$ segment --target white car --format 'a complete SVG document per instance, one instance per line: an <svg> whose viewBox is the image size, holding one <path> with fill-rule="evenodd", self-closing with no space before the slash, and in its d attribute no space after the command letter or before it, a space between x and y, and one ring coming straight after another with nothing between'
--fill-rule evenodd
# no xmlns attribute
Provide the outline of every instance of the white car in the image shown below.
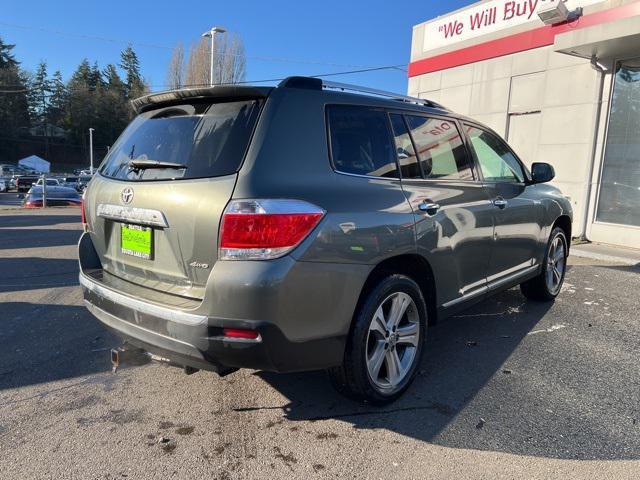
<svg viewBox="0 0 640 480"><path fill-rule="evenodd" d="M60 186L60 183L58 179L54 178L47 178L46 181L46 185L49 186ZM43 181L41 177L35 184L35 185L39 186L43 186Z"/></svg>
<svg viewBox="0 0 640 480"><path fill-rule="evenodd" d="M7 185L5 180L4 179L0 179L0 192L6 192L7 190Z"/></svg>

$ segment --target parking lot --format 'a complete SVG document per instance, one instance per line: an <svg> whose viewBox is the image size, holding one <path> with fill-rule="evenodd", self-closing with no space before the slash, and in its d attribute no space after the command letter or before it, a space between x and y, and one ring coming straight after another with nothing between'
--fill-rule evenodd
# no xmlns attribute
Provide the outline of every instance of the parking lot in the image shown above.
<svg viewBox="0 0 640 480"><path fill-rule="evenodd" d="M572 258L563 293L554 305L529 303L514 288L454 318L442 322L429 330L427 353L415 384L400 401L383 409L355 403L336 394L323 373L284 375L242 370L224 378L203 372L188 376L178 369L152 364L111 373L108 350L118 343L84 308L78 284L75 245L80 234L79 209L24 210L0 211L0 463L1 478L436 478L635 478L640 467L640 381L638 375L640 344L638 305L640 277L638 268Z"/></svg>
<svg viewBox="0 0 640 480"><path fill-rule="evenodd" d="M10 192L0 192L0 210L17 208L21 206L22 200L18 195L18 193L14 191Z"/></svg>

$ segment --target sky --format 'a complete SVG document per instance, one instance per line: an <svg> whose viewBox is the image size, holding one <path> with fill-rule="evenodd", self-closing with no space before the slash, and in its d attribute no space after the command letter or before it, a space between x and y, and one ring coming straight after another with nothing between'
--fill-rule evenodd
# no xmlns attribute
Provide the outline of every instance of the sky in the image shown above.
<svg viewBox="0 0 640 480"><path fill-rule="evenodd" d="M139 56L143 74L154 92L166 87L166 72L173 47L180 41L186 45L198 41L201 33L213 26L221 25L243 38L247 60L246 80L253 81L285 77L291 75L316 75L383 66L402 65L405 70L410 56L412 26L475 2L471 0L414 0L368 1L354 0L311 2L300 0L240 1L200 1L164 2L160 0L115 0L96 2L88 0L30 1L0 0L0 35L6 43L17 44L14 53L25 69L33 71L40 61L45 60L51 73L59 68L66 80L84 57L97 62L101 68L110 63L118 64L120 51L131 43ZM332 80L363 85L403 93L407 91L407 73L400 68L373 72L336 76Z"/></svg>

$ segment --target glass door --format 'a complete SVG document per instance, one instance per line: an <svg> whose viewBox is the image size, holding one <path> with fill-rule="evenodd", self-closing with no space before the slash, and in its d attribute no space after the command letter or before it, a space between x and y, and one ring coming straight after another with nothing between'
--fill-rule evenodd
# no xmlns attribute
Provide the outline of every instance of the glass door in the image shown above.
<svg viewBox="0 0 640 480"><path fill-rule="evenodd" d="M640 227L640 58L617 62L616 68L605 153L602 170L596 218L598 222Z"/></svg>

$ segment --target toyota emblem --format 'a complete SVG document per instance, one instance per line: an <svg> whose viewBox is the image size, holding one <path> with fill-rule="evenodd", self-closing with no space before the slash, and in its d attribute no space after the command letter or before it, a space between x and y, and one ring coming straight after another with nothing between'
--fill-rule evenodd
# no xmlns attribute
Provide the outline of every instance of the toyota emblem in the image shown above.
<svg viewBox="0 0 640 480"><path fill-rule="evenodd" d="M132 201L134 196L134 192L132 188L128 187L122 190L121 195L121 199L124 204L130 204Z"/></svg>

